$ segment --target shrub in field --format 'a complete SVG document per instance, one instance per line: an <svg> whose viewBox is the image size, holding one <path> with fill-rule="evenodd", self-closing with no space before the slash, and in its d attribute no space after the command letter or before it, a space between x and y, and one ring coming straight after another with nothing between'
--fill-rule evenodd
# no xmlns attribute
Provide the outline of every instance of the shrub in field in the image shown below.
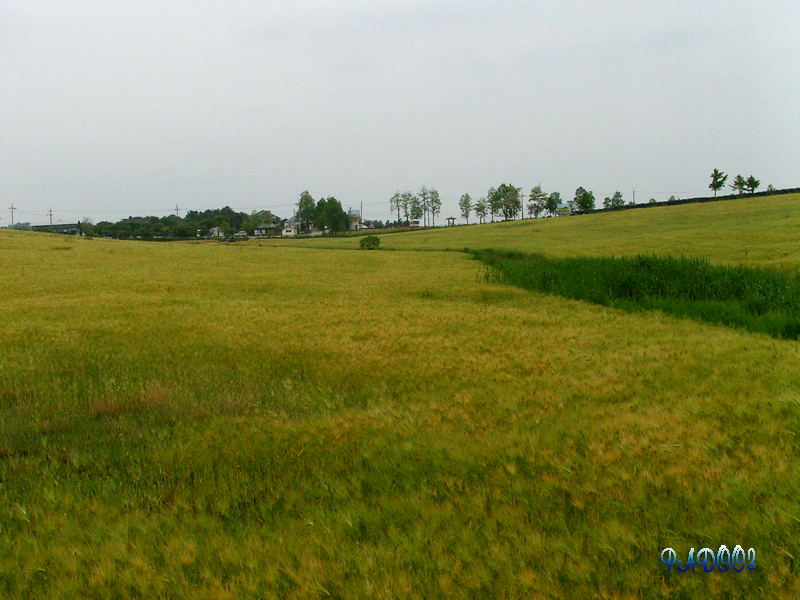
<svg viewBox="0 0 800 600"><path fill-rule="evenodd" d="M380 244L380 238L374 235L369 235L364 237L360 241L360 248L366 250L370 250L378 248Z"/></svg>
<svg viewBox="0 0 800 600"><path fill-rule="evenodd" d="M768 334L776 338L797 339L800 334L800 275L790 272L711 265L706 259L695 259L651 256L550 259L541 256L487 251L474 253L487 264L489 279L513 284L526 289L549 293L628 310L661 310L667 313Z"/></svg>

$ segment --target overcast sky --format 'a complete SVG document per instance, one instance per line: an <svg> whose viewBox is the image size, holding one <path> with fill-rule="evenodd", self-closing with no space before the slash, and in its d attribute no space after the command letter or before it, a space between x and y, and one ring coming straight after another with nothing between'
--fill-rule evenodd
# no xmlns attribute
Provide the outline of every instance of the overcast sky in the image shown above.
<svg viewBox="0 0 800 600"><path fill-rule="evenodd" d="M394 192L436 186L444 200L442 218L458 214L457 199L467 191L476 199L504 181L528 190L537 183L570 199L579 185L594 191L598 201L617 190L640 201L707 194L712 168L759 179L778 188L800 186L800 2L796 0L607 0L603 1L477 0L290 1L210 0L0 0L0 225L9 225L13 202L16 221L47 222L46 210L52 206L55 220L117 220L123 217L229 206L246 211L266 208L286 218L303 190L340 199L344 207L364 205L365 218L388 218L388 200Z"/></svg>

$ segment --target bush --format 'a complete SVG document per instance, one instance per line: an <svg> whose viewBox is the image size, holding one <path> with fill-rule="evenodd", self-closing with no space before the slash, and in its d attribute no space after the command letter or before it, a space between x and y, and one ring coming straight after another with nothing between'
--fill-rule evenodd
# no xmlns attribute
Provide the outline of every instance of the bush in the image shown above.
<svg viewBox="0 0 800 600"><path fill-rule="evenodd" d="M367 235L360 240L360 248L363 249L370 250L378 248L380 244L380 240L377 236L373 235Z"/></svg>

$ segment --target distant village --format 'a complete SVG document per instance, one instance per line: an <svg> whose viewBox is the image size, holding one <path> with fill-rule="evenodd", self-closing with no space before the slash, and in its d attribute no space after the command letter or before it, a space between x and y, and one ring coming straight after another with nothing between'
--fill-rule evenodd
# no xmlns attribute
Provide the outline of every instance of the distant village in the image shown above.
<svg viewBox="0 0 800 600"><path fill-rule="evenodd" d="M204 238L222 240L246 239L252 237L278 237L319 236L370 229L379 229L409 225L378 220L362 220L360 209L351 209L346 212L346 219L342 219L343 226L335 230L311 221L306 222L294 215L288 218L281 218L267 210L248 213L234 211L229 207L200 211L188 211L184 217L173 215L162 217L128 217L117 222L103 221L94 224L89 218L71 223L58 222L42 225L35 225L28 222L15 222L4 229L40 231L72 235L121 239L159 240Z"/></svg>

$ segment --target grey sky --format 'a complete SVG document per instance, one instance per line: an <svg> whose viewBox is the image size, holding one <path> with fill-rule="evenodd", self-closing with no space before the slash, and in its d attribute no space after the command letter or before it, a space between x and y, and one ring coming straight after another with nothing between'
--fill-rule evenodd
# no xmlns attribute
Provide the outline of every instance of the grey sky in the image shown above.
<svg viewBox="0 0 800 600"><path fill-rule="evenodd" d="M712 168L756 177L779 188L800 186L800 2L793 0L543 2L511 0L420 1L416 0L352 1L295 0L290 2L138 0L0 0L0 225L9 225L11 202L19 209L16 221L46 222L45 211L52 206L56 220L117 220L129 215L166 214L178 204L182 211L227 206L243 210L266 208L288 217L301 191L339 198L345 207L364 204L365 218L388 218L388 198L397 190L416 190L423 184L436 187L444 199L443 217L457 214L457 198L466 191L476 198L505 181L529 191L534 184L571 198L578 185L593 190L598 200L620 189L628 201L635 187L638 200L705 194Z"/></svg>

